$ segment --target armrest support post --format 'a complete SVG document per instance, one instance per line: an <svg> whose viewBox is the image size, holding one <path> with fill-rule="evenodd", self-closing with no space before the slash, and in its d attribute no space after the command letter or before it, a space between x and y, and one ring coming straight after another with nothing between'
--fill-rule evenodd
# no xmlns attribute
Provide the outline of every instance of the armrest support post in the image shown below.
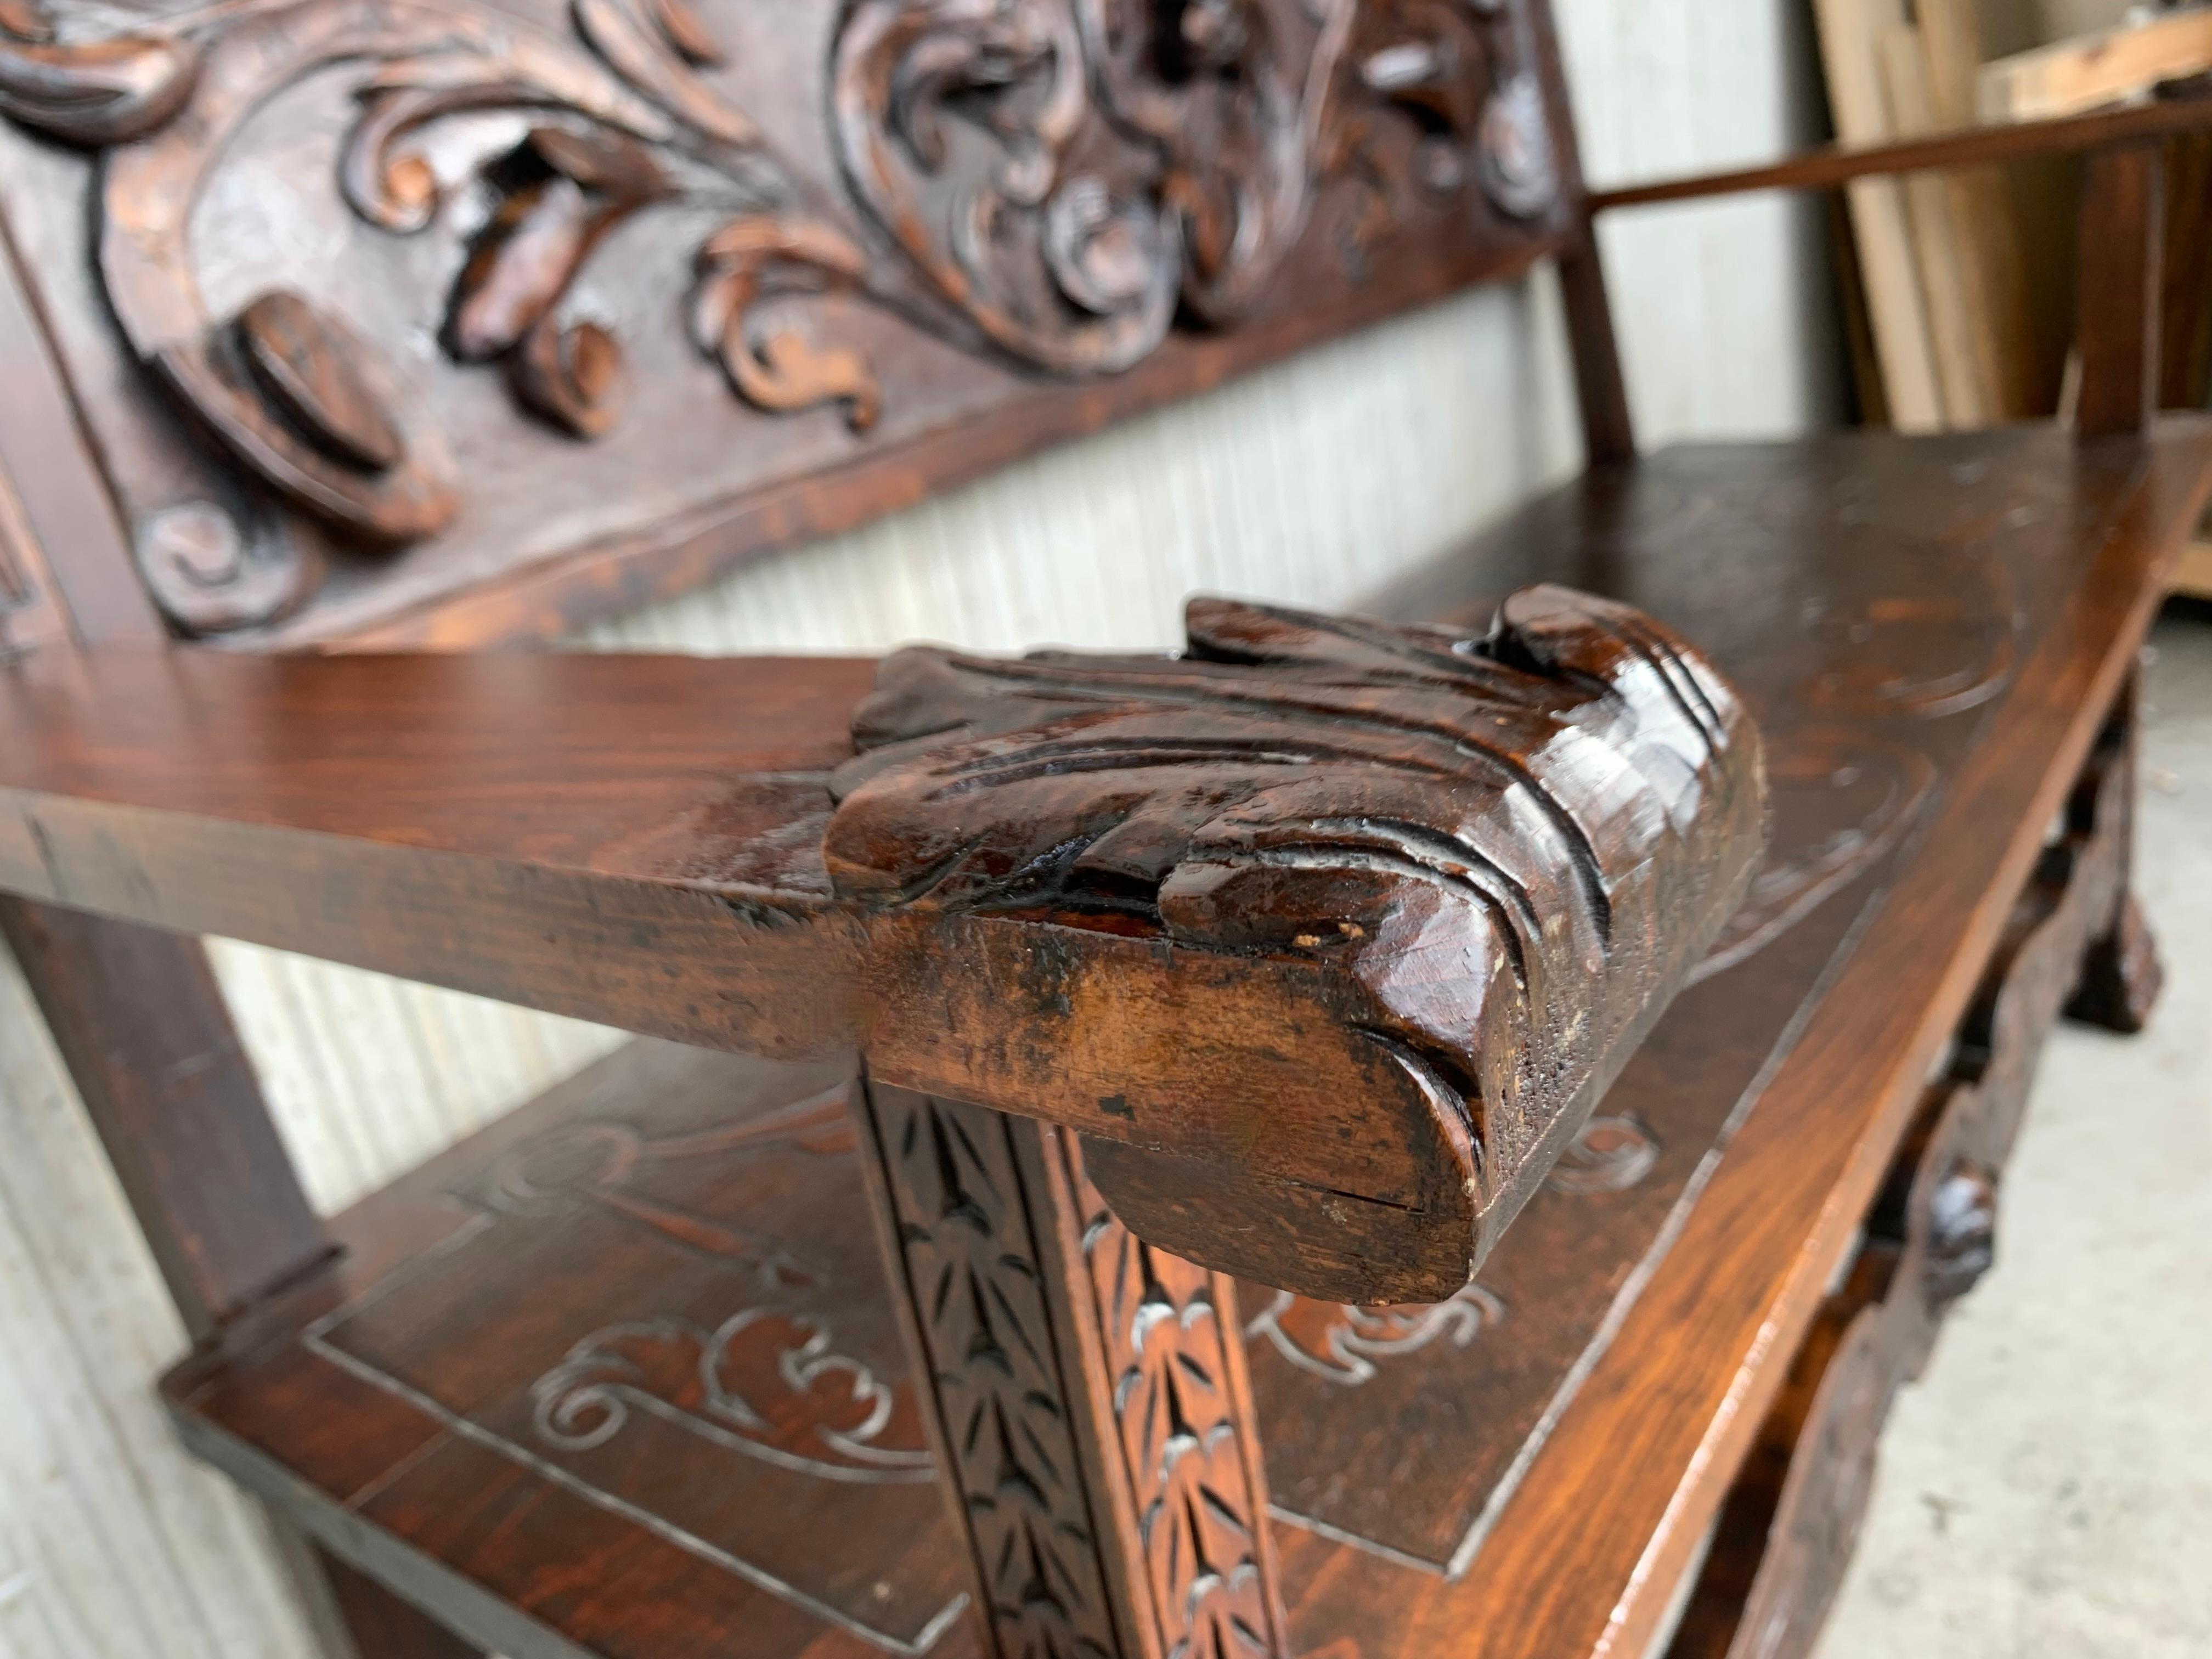
<svg viewBox="0 0 2212 1659"><path fill-rule="evenodd" d="M1113 1214L1086 1175L1079 1137L1062 1128L871 1081L859 1103L866 1176L956 1531L969 1547L980 1630L994 1659L1080 1652L1124 1659L1288 1655L1261 1459L1232 1279L1139 1242Z"/></svg>
<svg viewBox="0 0 2212 1659"><path fill-rule="evenodd" d="M2089 158L2081 206L2077 326L2081 376L2075 429L2082 440L2141 433L2153 413L2159 380L2161 256L2164 240L2164 171L2161 150L2153 143L2140 143L2097 153Z"/></svg>
<svg viewBox="0 0 2212 1659"><path fill-rule="evenodd" d="M1588 464L1595 469L1634 459L1637 445L1601 259L1592 222L1583 219L1579 235L1559 253L1557 265L1568 326Z"/></svg>

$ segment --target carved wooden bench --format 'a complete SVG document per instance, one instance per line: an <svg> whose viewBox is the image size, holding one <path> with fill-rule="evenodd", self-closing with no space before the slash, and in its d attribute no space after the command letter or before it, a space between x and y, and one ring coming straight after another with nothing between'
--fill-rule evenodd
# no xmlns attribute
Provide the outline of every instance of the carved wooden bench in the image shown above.
<svg viewBox="0 0 2212 1659"><path fill-rule="evenodd" d="M0 288L7 667L0 675L0 913L197 1340L163 1388L185 1439L307 1533L363 1653L630 1658L702 1653L1507 1655L1803 1652L1847 1556L1887 1404L1992 1255L1999 1179L2040 1041L2058 1013L2139 1025L2157 972L2128 890L2133 653L2212 483L2212 422L2148 416L2160 134L2212 121L2190 105L2009 128L1593 198L1583 190L1543 5L799 7L787 56L721 52L749 11L596 0L525 23L482 7L318 0L191 13L115 38L64 9L0 0L0 206L20 262ZM276 647L477 644L562 629L1395 309L1551 258L1566 292L1593 470L1346 618L1200 599L1181 656L821 659L269 654ZM1589 222L1602 206L2088 148L2080 428L1634 451ZM300 1194L192 934L239 937L626 1027L639 1042L326 1223ZM191 243L194 192L224 165L330 161L310 194L362 255L301 289ZM570 304L593 246L619 227L682 258L690 343L618 332ZM394 298L426 293L410 239L465 235L431 372L393 360ZM617 480L629 518L584 531L560 510ZM489 362L520 413L487 422ZM801 305L832 334L759 321ZM158 650L168 630L245 648ZM96 198L97 261L70 258Z"/></svg>

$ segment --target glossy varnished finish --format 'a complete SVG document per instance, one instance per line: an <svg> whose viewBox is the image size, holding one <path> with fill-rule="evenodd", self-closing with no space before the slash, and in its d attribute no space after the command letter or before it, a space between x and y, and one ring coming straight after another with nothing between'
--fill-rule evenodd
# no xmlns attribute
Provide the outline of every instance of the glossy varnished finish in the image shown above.
<svg viewBox="0 0 2212 1659"><path fill-rule="evenodd" d="M849 1105L850 1064L784 1067L647 1042L635 1044L333 1220L346 1257L177 1371L164 1385L187 1441L332 1548L488 1650L520 1659L647 1659L714 1649L740 1631L749 1650L815 1656L967 1651L964 1566L946 1527L917 1397L869 1227Z"/></svg>
<svg viewBox="0 0 2212 1659"><path fill-rule="evenodd" d="M1474 282L1519 274L1554 249L1574 221L1581 190L1547 10L1541 3L1154 7L1123 0L1022 0L984 8L675 0L264 0L116 16L78 0L15 0L0 38L0 201L105 456L146 587L180 632L247 640L454 645L556 632L690 586L750 556L866 520L1024 454ZM205 204L259 168L284 182L287 217L207 226ZM309 243L332 252L303 271L286 254Z"/></svg>
<svg viewBox="0 0 2212 1659"><path fill-rule="evenodd" d="M1979 685L1980 725L1846 951L1825 975L1817 1005L1770 1064L1740 1127L1577 1381L1459 1577L1431 1576L1287 1530L1283 1541L1294 1630L1317 1646L1340 1639L1362 1654L1443 1650L1479 1623L1488 1655L1637 1654L1652 1637L1911 1117L1922 1085L1956 1030L2128 666L2207 486L2205 434L2167 426L2148 447L2099 445L2069 455L2066 434L2041 431L1917 442L1867 434L1802 451L1808 499L1830 501L1827 534L1711 507L1719 473L1736 467L1747 490L1776 478L1784 450L1673 451L1643 463L1636 477L1571 489L1402 599L1427 615L1515 580L1532 558L1567 577L1603 566L1626 596L1683 626L1657 586L1698 580L1744 538L1789 537L1796 558L1771 553L1779 572L1824 566L1846 580L1887 530L1854 503L1886 502L1920 556L1890 568L1905 579L2001 571L2042 596L1971 655L1984 665L1917 689L1944 701ZM1893 622L1908 631L1863 660L1893 666L1918 619L1955 629L1979 606L1902 605L1867 614L1813 605L1787 577L1740 592L1705 637L1768 729L1777 776L1787 775L1789 739L1731 640L1790 651L1790 630ZM1883 704L1915 725L1913 677L1869 671ZM1555 549L1578 544L1588 550L1562 569ZM1838 483L1888 488L1830 497ZM1881 471L1910 456L1919 477ZM1817 691L1801 671L1781 683Z"/></svg>
<svg viewBox="0 0 2212 1659"><path fill-rule="evenodd" d="M125 1188L187 1331L201 1340L262 1293L324 1258L328 1242L307 1206L198 939L9 897L0 898L0 923ZM6 565L5 643L31 649L66 637L90 643L157 643L164 628L139 581L106 489L54 361L54 343L34 320L13 251L0 240L0 564ZM341 1639L368 1652L448 1659L471 1652L377 1585L284 1534L277 1533L307 1602L328 1610Z"/></svg>
<svg viewBox="0 0 2212 1659"><path fill-rule="evenodd" d="M1626 1070L1587 1132L1468 1289L1434 1308L1364 1309L1246 1287L1240 1298L1293 1649L1382 1655L1451 1650L1476 1621L1498 1653L1627 1652L1651 1628L1819 1312L1834 1262L1896 1164L1968 1162L2002 1163L2002 1147L1923 1137L1924 1080L1960 1030L2021 1030L1985 1069L2015 1109L2033 1038L2066 991L2069 942L2026 925L2045 825L2058 817L2159 589L2161 562L2193 517L2212 453L2202 429L2169 428L2148 447L2075 445L2051 430L1913 444L1871 435L1805 446L1670 453L1556 498L1395 602L1418 615L1481 617L1535 564L1621 593L1706 641L1769 734L1776 824L1767 878ZM568 1522L498 1557L499 1584L520 1583L550 1550L631 1547L548 1496ZM1971 1276L1974 1207L1951 1194L1966 1228L1936 1240L1910 1202L1893 1211L1900 1249L1917 1237L1945 1285ZM2064 888L2075 942L2109 926L2119 877L2105 850L2083 864L2104 873ZM231 1375L233 1423L276 1422L290 1383L257 1368ZM413 1549L477 1572L474 1534L404 1519ZM357 1266L366 1283L427 1235L409 1224ZM605 1601L562 1610L601 1631L655 1616ZM271 1427L270 1455L320 1481L313 1457ZM1834 1515L1849 1494L1830 1471L1801 1477ZM2033 938L2045 966L2020 976L2013 939ZM1800 1421L1835 1422L1814 1377ZM2075 809L2069 822L2103 823L2103 849L2124 842L2109 817Z"/></svg>
<svg viewBox="0 0 2212 1659"><path fill-rule="evenodd" d="M1759 854L1765 787L1758 738L1732 690L1691 647L1634 611L1559 588L1515 593L1483 631L1403 628L1216 599L1192 603L1187 648L1175 659L1044 653L1015 662L917 648L889 659L855 724L863 753L839 770L823 851L840 896L897 915L1039 916L1054 923L1027 976L1053 981L1038 1018L1015 1005L951 1026L946 1045L1003 1044L1041 1096L1069 1067L1127 1129L1092 1141L1091 1172L1121 1218L1148 1240L1266 1282L1351 1302L1431 1299L1472 1276L1740 899ZM1206 987L1237 960L1312 977L1316 992L1255 1043L1228 1025ZM1223 1074L1206 1091L1218 1124L1164 1157L1149 1126L1173 1115L1209 1054ZM1086 929L1149 943L1148 960L1123 968L1127 945L1094 965L1078 953ZM1310 1138L1331 1151L1301 1172L1267 1146ZM1363 1103L1357 1137L1343 1135L1345 1101Z"/></svg>
<svg viewBox="0 0 2212 1659"><path fill-rule="evenodd" d="M2001 1175L2022 1117L2037 1056L2073 984L2094 969L2093 940L2127 901L2125 881L2132 828L2134 729L2130 696L2102 734L2071 794L2060 832L2045 848L1964 1022L1942 1076L1926 1090L1866 1220L1864 1237L1841 1284L1825 1298L1723 1506L1712 1543L1667 1659L1797 1659L1810 1652L1844 1576L1879 1462L1877 1440L1894 1393L1923 1368L1945 1314L1990 1268L2002 1248Z"/></svg>
<svg viewBox="0 0 2212 1659"><path fill-rule="evenodd" d="M1096 1139L1095 1177L1141 1230L1210 1265L1338 1301L1434 1300L1464 1284L1734 905L1757 854L1761 793L1758 744L1727 684L1685 644L1626 609L1537 588L1472 631L1418 633L1213 602L1194 608L1194 658L1009 663L907 655L856 716L868 666L843 661L574 657L258 659L196 654L47 654L0 678L0 722L18 736L0 769L9 811L0 873L26 893L157 925L295 948L690 1042L794 1058L860 1046L880 1079L1068 1125ZM870 751L829 777L855 718ZM1493 988L1475 1003L1458 994L1470 974Z"/></svg>
<svg viewBox="0 0 2212 1659"><path fill-rule="evenodd" d="M0 596L7 646L47 659L8 672L20 814L0 848L15 885L177 928L210 927L711 1043L872 1051L880 1091L1006 1148L1049 1336L1081 1354L1015 1409L1061 1413L1111 1647L1416 1651L1640 1653L1747 1444L1698 1627L1808 1640L1841 1562L1887 1390L1986 1257L1996 1177L2036 1042L2056 1006L2126 1029L2155 994L2156 961L2124 888L2124 757L2106 751L2039 851L2206 469L2199 436L2070 454L2050 434L1677 453L1638 465L1545 7L1212 8L820 6L771 20L750 1L430 7L404 0L263 1L118 24L25 0L0 7L0 111L91 157L0 135L0 204L39 312L2 294ZM562 630L1464 283L1518 272L1559 258L1595 478L1539 507L1431 592L1471 638L1511 587L1560 577L1633 599L1717 653L1772 738L1774 855L1705 961L1675 933L1679 997L1540 1190L1547 1145L1456 1237L1522 1211L1471 1283L1445 1285L1432 1251L1353 1283L1302 1248L1218 1255L1322 1294L1246 1288L1244 1366L1228 1285L1122 1231L1091 1177L1164 1237L1188 1212L1283 1218L1243 1178L1350 1164L1369 1199L1440 1160L1374 1146L1371 1076L1294 1080L1282 1138L1224 1136L1272 1085L1189 1036L1347 1028L1326 973L1227 976L1121 1004L1091 1075L1042 1042L1086 952L1130 986L1178 941L1169 915L959 913L836 890L820 847L861 665L366 667L353 677L107 661L95 686L46 647L147 635L148 593L181 630L250 641L454 643ZM951 1432L955 1407L1014 1398L956 1375L979 1326L936 1319L908 1265L919 1231L982 1292L1019 1300L1017 1255L946 1238L988 1207L873 1139L883 1181L852 1180L844 1061L810 1075L647 1045L349 1217L329 1266L210 995L128 1045L103 1041L118 982L207 988L196 945L125 923L15 908L16 935L206 1351L175 1380L187 1433L363 1570L335 1583L360 1641L448 1652L387 1582L478 1642L529 1659L689 1651L737 1632L776 1652L1053 1648L1078 1626L1009 1553L1007 1471ZM2138 430L2157 349L2145 296L2157 169L2115 151L2085 215L2084 435ZM2148 141L2205 118L2171 105L1617 191L1599 207ZM331 260L307 282L195 219L203 183L336 153L297 198ZM1194 1368L1215 1379L1197 1459L1152 1431ZM854 1266L861 1188L890 1220L890 1282ZM216 1085L166 1116L148 1080L210 1054ZM914 1503L931 1422L951 1512ZM1080 1125L1076 1137L901 1085ZM621 1310L675 1289L692 1301L642 1321ZM1270 1486L1284 1562L1250 1518ZM1389 1308L1416 1271L1447 1299Z"/></svg>

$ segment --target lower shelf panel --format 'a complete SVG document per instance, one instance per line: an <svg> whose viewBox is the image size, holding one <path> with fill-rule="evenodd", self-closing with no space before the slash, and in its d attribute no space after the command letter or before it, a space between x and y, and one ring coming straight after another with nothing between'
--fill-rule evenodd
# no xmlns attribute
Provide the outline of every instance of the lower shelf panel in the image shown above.
<svg viewBox="0 0 2212 1659"><path fill-rule="evenodd" d="M958 1654L968 1646L964 1589L865 1209L846 1100L850 1075L835 1067L786 1067L640 1041L349 1212L337 1225L349 1252L339 1269L295 1294L254 1342L185 1362L165 1386L186 1439L348 1559L508 1659L587 1654L617 1659L725 1650L734 1631L750 1651Z"/></svg>

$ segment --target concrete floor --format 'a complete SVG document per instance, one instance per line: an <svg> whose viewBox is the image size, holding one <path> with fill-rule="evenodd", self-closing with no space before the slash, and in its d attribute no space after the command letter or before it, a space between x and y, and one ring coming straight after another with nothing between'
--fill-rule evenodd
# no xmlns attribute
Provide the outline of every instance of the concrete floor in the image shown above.
<svg viewBox="0 0 2212 1659"><path fill-rule="evenodd" d="M1951 1316L1928 1373L1899 1397L1884 1443L1879 1488L1853 1568L1818 1656L1833 1659L2203 1659L2212 1655L2212 607L2172 607L2159 627L2150 662L2139 884L2169 975L2149 1031L2132 1040L2063 1026L2046 1052L2027 1121L2003 1187L1999 1264Z"/></svg>

